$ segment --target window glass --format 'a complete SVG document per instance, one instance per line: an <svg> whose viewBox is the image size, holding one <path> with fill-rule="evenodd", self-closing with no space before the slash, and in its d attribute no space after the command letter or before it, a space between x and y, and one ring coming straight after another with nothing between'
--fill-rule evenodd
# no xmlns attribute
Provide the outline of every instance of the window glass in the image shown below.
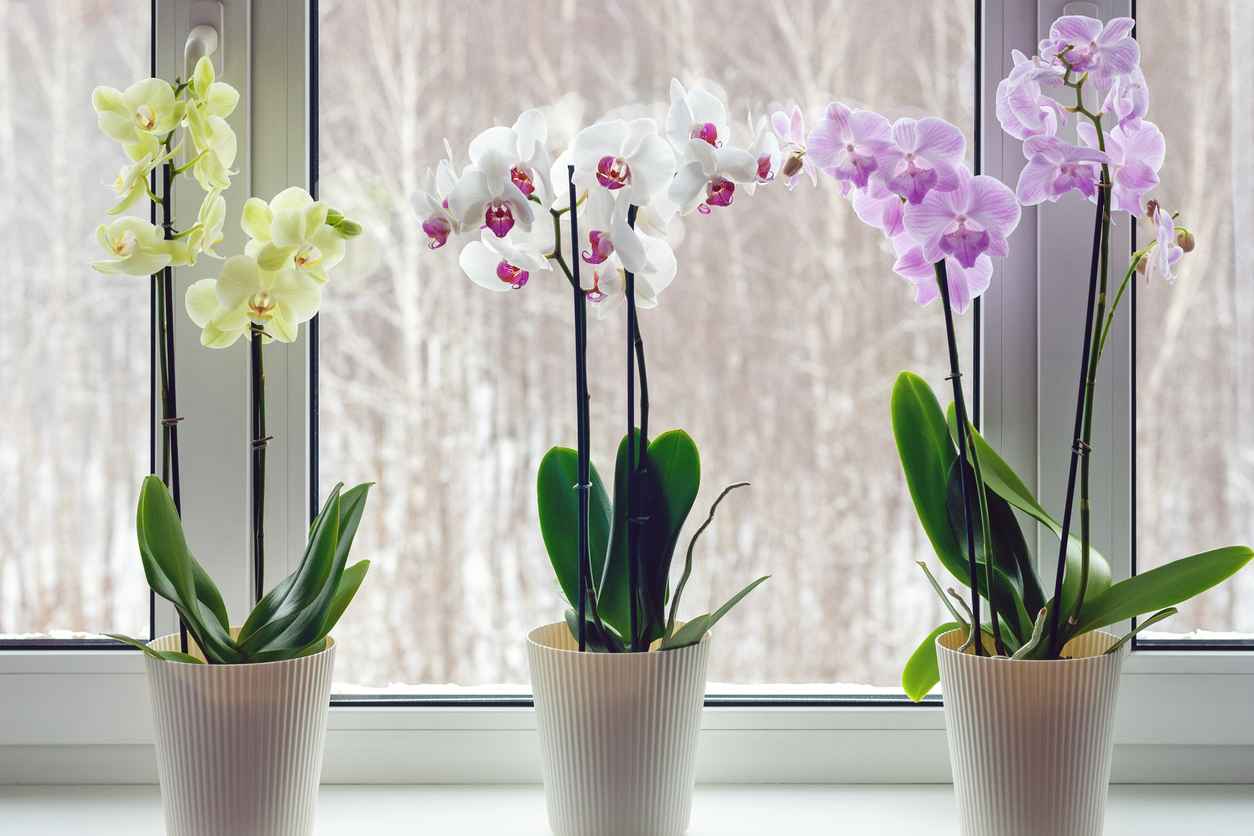
<svg viewBox="0 0 1254 836"><path fill-rule="evenodd" d="M665 117L672 75L723 97L740 147L749 143L747 120L800 104L810 125L832 99L877 110L888 117L936 115L957 123L971 141L973 129L973 5L969 0L752 3L437 2L433 0L320 0L320 195L367 228L329 286L322 310L320 361L320 471L323 482L378 481L355 552L372 560L371 574L340 626L339 680L377 687L388 683L485 685L527 682L524 633L563 614L538 527L534 484L539 459L552 444L575 446L573 335L568 285L548 274L510 295L484 292L460 271L460 240L433 252L405 201L451 144L459 171L472 137L535 106L547 114L551 150L601 118ZM709 679L727 683L848 683L896 687L903 663L944 612L914 561L940 568L915 517L893 443L887 405L896 373L913 369L939 389L948 370L941 307L917 307L912 285L895 275L883 234L860 223L833 181L803 182L792 193L777 182L710 214L687 216L677 279L640 318L649 364L652 430L685 428L702 450L703 484L682 545L724 485L743 478L754 485L729 497L697 549L698 570L684 595L690 614L706 613L758 575L774 575L718 625ZM607 476L625 425L624 320L620 313L589 326L593 460ZM969 372L972 315L958 320Z"/></svg>
<svg viewBox="0 0 1254 836"><path fill-rule="evenodd" d="M1165 134L1168 154L1155 195L1196 237L1196 250L1182 257L1173 286L1139 284L1137 302L1137 564L1142 570L1205 549L1254 541L1254 104L1254 6L1242 0L1208 0L1192 3L1139 0L1137 29L1150 96L1149 117ZM1181 613L1161 626L1174 635L1194 630L1254 634L1254 572L1247 568L1222 586L1180 606ZM1138 228L1140 247L1152 242L1153 229L1143 221Z"/></svg>
<svg viewBox="0 0 1254 836"><path fill-rule="evenodd" d="M6 256L0 270L0 632L7 635L70 630L114 630L144 636L149 620L148 594L136 545L134 517L138 486L149 467L149 281L146 277L102 276L88 265L102 258L94 230L114 201L101 180L111 181L126 160L119 146L98 130L90 92L100 83L122 88L150 74L150 4L145 0L0 0L0 244Z"/></svg>

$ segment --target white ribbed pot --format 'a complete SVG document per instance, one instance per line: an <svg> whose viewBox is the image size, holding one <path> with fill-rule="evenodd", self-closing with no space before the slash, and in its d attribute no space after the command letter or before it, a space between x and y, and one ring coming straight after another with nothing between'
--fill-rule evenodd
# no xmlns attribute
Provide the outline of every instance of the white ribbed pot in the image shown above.
<svg viewBox="0 0 1254 836"><path fill-rule="evenodd" d="M1114 739L1114 725L1121 671L1127 648L1105 656L1117 639L1108 633L1094 632L1075 638L1064 647L1062 660L1042 661L995 659L956 652L967 641L965 632L957 630L939 636L936 642L953 776L962 836L1102 836Z"/></svg>
<svg viewBox="0 0 1254 836"><path fill-rule="evenodd" d="M168 836L308 836L312 833L326 730L335 651L334 643L328 636L328 647L319 653L293 660L237 665L202 665L165 661L144 655L155 729L159 777ZM160 650L179 650L178 634L158 638L151 646Z"/></svg>
<svg viewBox="0 0 1254 836"><path fill-rule="evenodd" d="M689 647L661 652L608 654L577 651L577 644L564 621L537 627L528 634L528 655L542 755L542 770L550 828L556 836L679 836L687 829L690 817L701 716L709 654L709 638Z"/></svg>

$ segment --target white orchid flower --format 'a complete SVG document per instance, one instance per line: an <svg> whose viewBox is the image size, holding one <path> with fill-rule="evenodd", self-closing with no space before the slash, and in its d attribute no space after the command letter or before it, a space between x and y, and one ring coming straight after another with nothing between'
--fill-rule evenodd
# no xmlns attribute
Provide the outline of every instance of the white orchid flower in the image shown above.
<svg viewBox="0 0 1254 836"><path fill-rule="evenodd" d="M638 309L654 308L658 302L658 296L673 280L677 271L677 262L671 247L663 240L645 240L643 244L646 262L640 271L634 271L635 302ZM621 306L626 297L626 278L623 266L616 252L603 263L596 266L586 284L587 298L597 313L598 319L605 319Z"/></svg>
<svg viewBox="0 0 1254 836"><path fill-rule="evenodd" d="M147 179L150 173L159 165L169 160L181 150L181 145L171 152L158 158L151 152L145 154L138 160L121 168L117 178L113 183L103 183L113 191L117 202L113 207L106 211L106 215L116 215L127 210L142 198L148 194Z"/></svg>
<svg viewBox="0 0 1254 836"><path fill-rule="evenodd" d="M481 241L471 241L463 249L459 257L459 264L470 279L479 285L493 291L505 291L521 289L528 281L532 272L552 270L551 265L538 248L527 242L514 242L508 233L499 238L489 230L482 231Z"/></svg>
<svg viewBox="0 0 1254 836"><path fill-rule="evenodd" d="M234 311L228 311L219 304L216 294L217 279L203 279L190 286L185 298L185 305L189 316L196 325L202 329L201 340L202 345L212 348L224 348L234 343L250 325L247 309L242 307Z"/></svg>
<svg viewBox="0 0 1254 836"><path fill-rule="evenodd" d="M447 198L459 179L453 170L451 149L445 139L448 158L441 161L435 173L428 168L426 175L426 188L417 190L410 195L409 204L413 215L421 222L423 231L431 241L428 248L436 249L446 245L449 234L460 234L464 228L462 223L449 211Z"/></svg>
<svg viewBox="0 0 1254 836"><path fill-rule="evenodd" d="M680 214L687 215L696 208L708 215L711 206L726 206L731 204L736 184L747 184L756 182L758 175L758 160L746 150L729 146L714 147L700 139L688 140L684 153L685 164L680 168L669 188L668 198L679 206Z"/></svg>
<svg viewBox="0 0 1254 836"><path fill-rule="evenodd" d="M223 240L223 228L226 217L226 200L221 194L221 190L215 189L206 195L198 214L198 223L201 227L202 233L199 243L199 250L216 258L221 258L212 248Z"/></svg>
<svg viewBox="0 0 1254 836"><path fill-rule="evenodd" d="M132 160L141 160L146 153L156 154L156 147L162 138L176 128L183 118L186 104L177 100L169 83L154 77L132 84L124 93L108 86L98 86L93 92L93 104L98 114L100 128L106 135L122 144L125 151Z"/></svg>
<svg viewBox="0 0 1254 836"><path fill-rule="evenodd" d="M199 59L188 89L197 107L204 110L204 115L224 118L234 111L239 99L239 92L229 84L216 81L212 62L207 56Z"/></svg>
<svg viewBox="0 0 1254 836"><path fill-rule="evenodd" d="M641 118L628 123L620 119L602 123L584 129L576 137L572 146L572 156L575 167L574 181L578 187L590 188L600 186L614 191L632 185L637 205L648 205L654 197L665 190L676 170L675 157L667 142L657 135L657 124L650 118Z"/></svg>
<svg viewBox="0 0 1254 836"><path fill-rule="evenodd" d="M548 135L547 125L540 110L532 109L521 114L511 129L501 126L490 128L477 136L469 145L469 156L476 167L487 150L494 150L502 156L509 167L510 179L528 199L539 202L541 207L546 207L553 203L555 196L550 178L550 160L545 147Z"/></svg>
<svg viewBox="0 0 1254 836"><path fill-rule="evenodd" d="M580 257L586 265L604 264L611 255L617 255L619 261L626 269L636 272L644 269L646 265L645 247L639 235L628 223L628 214L632 201L632 187L626 187L615 194L603 189L594 190L589 198L587 211L580 223Z"/></svg>
<svg viewBox="0 0 1254 836"><path fill-rule="evenodd" d="M172 248L173 242L166 241L161 228L134 216L125 216L108 225L101 224L97 229L97 238L102 247L114 260L94 261L91 266L99 272L110 275L122 274L140 276L155 273L173 262Z"/></svg>
<svg viewBox="0 0 1254 836"><path fill-rule="evenodd" d="M729 134L725 107L717 97L707 91L695 88L687 92L677 78L672 78L670 90L672 100L665 122L667 136L677 153L683 154L689 140L703 140L713 147L718 147Z"/></svg>
<svg viewBox="0 0 1254 836"><path fill-rule="evenodd" d="M530 231L535 216L528 199L511 178L511 166L500 152L489 148L484 151L475 165L467 169L447 197L448 211L465 227L484 225L498 238L503 237L516 226L523 231Z"/></svg>
<svg viewBox="0 0 1254 836"><path fill-rule="evenodd" d="M237 136L223 117L204 114L197 106L187 110L187 129L198 154L190 174L197 180L203 190L224 189L230 185L229 177L237 172L231 170L237 151Z"/></svg>
<svg viewBox="0 0 1254 836"><path fill-rule="evenodd" d="M255 256L261 269L272 272L291 267L312 277L320 284L325 284L329 278L327 271L341 261L345 252L345 241L339 231L325 223L329 209L325 202L315 200L302 188L292 187L280 193L268 204L254 197L246 202L241 224L253 240L246 245L245 254Z"/></svg>
<svg viewBox="0 0 1254 836"><path fill-rule="evenodd" d="M230 331L236 329L241 310L249 323L261 326L265 336L284 343L296 340L299 325L313 317L320 307L322 287L312 276L293 267L288 267L275 271L261 269L253 256L243 255L227 259L214 286L215 297L223 313L212 320L219 330Z"/></svg>
<svg viewBox="0 0 1254 836"><path fill-rule="evenodd" d="M746 192L752 196L757 186L771 182L780 170L784 156L777 137L770 120L766 116L760 117L755 129L751 116L749 116L749 128L756 138L747 151L757 159L757 177L755 181L745 184Z"/></svg>

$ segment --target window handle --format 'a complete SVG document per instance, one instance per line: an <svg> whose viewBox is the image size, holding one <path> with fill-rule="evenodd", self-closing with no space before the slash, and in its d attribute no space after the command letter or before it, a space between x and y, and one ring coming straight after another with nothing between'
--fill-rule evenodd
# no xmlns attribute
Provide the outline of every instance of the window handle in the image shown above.
<svg viewBox="0 0 1254 836"><path fill-rule="evenodd" d="M189 6L189 32L185 46L185 79L190 79L200 58L210 56L219 51L223 21L223 6L218 0L197 0ZM219 53L216 69L218 77L223 74L222 57Z"/></svg>

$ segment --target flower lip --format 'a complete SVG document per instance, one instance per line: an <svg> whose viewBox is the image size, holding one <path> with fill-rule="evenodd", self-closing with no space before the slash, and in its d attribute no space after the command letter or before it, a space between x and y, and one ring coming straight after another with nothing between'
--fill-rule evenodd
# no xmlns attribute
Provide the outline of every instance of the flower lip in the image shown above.
<svg viewBox="0 0 1254 836"><path fill-rule="evenodd" d="M146 132L151 131L156 127L158 120L158 116L155 110L151 105L143 104L136 109L134 116L136 122L140 129Z"/></svg>
<svg viewBox="0 0 1254 836"><path fill-rule="evenodd" d="M516 289L522 288L527 282L529 278L528 272L510 264L506 260L501 260L496 267L496 273L498 278L503 282L510 284L511 288Z"/></svg>
<svg viewBox="0 0 1254 836"><path fill-rule="evenodd" d="M613 242L607 232L599 230L592 230L589 235L591 250L582 252L583 260L590 264L602 264L614 250Z"/></svg>
<svg viewBox="0 0 1254 836"><path fill-rule="evenodd" d="M262 290L251 295L248 300L249 316L252 321L263 325L273 317L272 313L277 304L268 291Z"/></svg>
<svg viewBox="0 0 1254 836"><path fill-rule="evenodd" d="M503 201L495 201L486 208L485 215L485 225L498 238L504 237L513 227L515 222L510 205Z"/></svg>
<svg viewBox="0 0 1254 836"><path fill-rule="evenodd" d="M731 204L736 185L731 181L721 177L717 177L707 185L707 194L706 203L710 206L727 206Z"/></svg>
<svg viewBox="0 0 1254 836"><path fill-rule="evenodd" d="M772 181L776 175L771 169L771 154L763 154L758 160L757 174L759 183L766 183Z"/></svg>
<svg viewBox="0 0 1254 836"><path fill-rule="evenodd" d="M525 196L529 196L535 192L535 185L530 167L523 163L520 164L511 169L510 175L513 182Z"/></svg>
<svg viewBox="0 0 1254 836"><path fill-rule="evenodd" d="M624 159L607 155L599 161L596 174L598 182L607 189L614 190L621 188L628 183L630 176L630 168Z"/></svg>
<svg viewBox="0 0 1254 836"><path fill-rule="evenodd" d="M717 126L709 121L705 123L693 126L690 132L689 139L700 139L715 147L719 147Z"/></svg>
<svg viewBox="0 0 1254 836"><path fill-rule="evenodd" d="M138 239L134 232L127 230L116 238L109 236L109 249L117 258L125 258L133 254L138 246Z"/></svg>
<svg viewBox="0 0 1254 836"><path fill-rule="evenodd" d="M451 224L444 218L437 216L433 216L422 223L423 232L432 240L428 247L434 250L445 245L452 229Z"/></svg>

